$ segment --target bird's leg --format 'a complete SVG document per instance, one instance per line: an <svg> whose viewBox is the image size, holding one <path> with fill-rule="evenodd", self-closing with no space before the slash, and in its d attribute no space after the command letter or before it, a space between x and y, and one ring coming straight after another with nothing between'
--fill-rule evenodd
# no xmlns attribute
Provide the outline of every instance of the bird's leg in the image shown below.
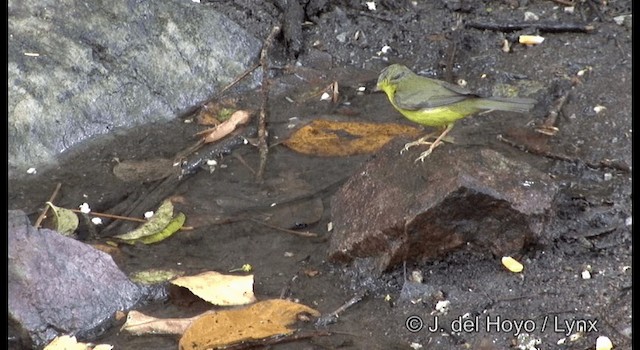
<svg viewBox="0 0 640 350"><path fill-rule="evenodd" d="M403 149L401 149L400 154L401 154L408 150L409 148L420 145L430 145L433 143L431 142L425 141L430 138L434 137L435 133L430 133L426 135L417 140L412 142L406 143Z"/></svg>
<svg viewBox="0 0 640 350"><path fill-rule="evenodd" d="M450 131L453 128L454 124L452 123L447 126L431 145L428 150L420 154L420 156L414 161L416 162L421 161L423 162L426 157L430 155L435 148L441 144L442 144L443 140L445 137Z"/></svg>

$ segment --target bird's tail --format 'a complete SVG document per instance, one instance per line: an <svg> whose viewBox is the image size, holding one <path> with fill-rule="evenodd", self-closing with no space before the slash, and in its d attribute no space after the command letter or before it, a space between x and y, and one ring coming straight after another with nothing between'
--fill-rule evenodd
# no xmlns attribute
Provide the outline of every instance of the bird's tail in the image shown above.
<svg viewBox="0 0 640 350"><path fill-rule="evenodd" d="M488 110L495 110L515 112L521 113L525 113L531 110L537 101L533 99L529 98L518 98L496 97L490 97L488 98L482 98L477 100L477 107Z"/></svg>

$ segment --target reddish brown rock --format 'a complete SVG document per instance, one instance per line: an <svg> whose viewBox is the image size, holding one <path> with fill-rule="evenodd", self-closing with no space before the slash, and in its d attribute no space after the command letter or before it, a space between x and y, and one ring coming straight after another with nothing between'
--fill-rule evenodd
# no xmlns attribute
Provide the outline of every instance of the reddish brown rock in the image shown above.
<svg viewBox="0 0 640 350"><path fill-rule="evenodd" d="M398 152L403 143L397 140L354 174L333 197L331 207L334 230L328 251L329 261L347 263L357 260L364 261L373 271L382 272L403 261L424 261L439 258L464 244L469 244L481 251L498 256L515 254L528 244L539 241L557 189L550 177L522 161L509 158L498 152L488 149L447 145L439 148L423 162L413 163L419 152L412 150L400 156Z"/></svg>

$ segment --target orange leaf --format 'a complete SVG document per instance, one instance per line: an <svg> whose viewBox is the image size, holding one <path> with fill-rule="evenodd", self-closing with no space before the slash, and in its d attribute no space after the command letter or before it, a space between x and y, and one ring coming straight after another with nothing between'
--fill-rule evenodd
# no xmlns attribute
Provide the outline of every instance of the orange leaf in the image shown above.
<svg viewBox="0 0 640 350"><path fill-rule="evenodd" d="M388 123L343 122L317 119L294 132L284 144L291 149L300 153L319 156L346 156L371 153L377 151L398 135L418 136L422 131L421 129L403 124Z"/></svg>
<svg viewBox="0 0 640 350"><path fill-rule="evenodd" d="M292 334L294 330L289 326L297 321L299 313L308 313L315 317L321 315L318 311L304 305L281 299L275 299L262 301L245 308L225 310L206 313L191 323L179 341L179 350L202 350L216 348L235 344L243 341L256 340L278 335Z"/></svg>

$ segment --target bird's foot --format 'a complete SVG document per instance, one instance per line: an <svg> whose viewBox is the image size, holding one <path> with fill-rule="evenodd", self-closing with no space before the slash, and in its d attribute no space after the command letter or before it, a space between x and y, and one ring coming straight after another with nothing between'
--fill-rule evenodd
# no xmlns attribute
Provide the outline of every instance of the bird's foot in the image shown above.
<svg viewBox="0 0 640 350"><path fill-rule="evenodd" d="M434 137L434 133L431 133L426 135L415 141L405 144L404 148L400 150L400 154L402 154L410 148L415 146L424 145L433 145L433 142L425 141L427 140Z"/></svg>
<svg viewBox="0 0 640 350"><path fill-rule="evenodd" d="M420 154L420 156L413 162L417 163L419 161L424 162L424 159L430 155L432 153L435 148L442 144L441 140L440 142L434 143L436 142L432 143L428 150Z"/></svg>
<svg viewBox="0 0 640 350"><path fill-rule="evenodd" d="M405 146L401 149L400 154L402 154L408 150L412 147L422 145L431 145L434 143L432 142L428 142L421 139L416 141L410 142L405 144Z"/></svg>

